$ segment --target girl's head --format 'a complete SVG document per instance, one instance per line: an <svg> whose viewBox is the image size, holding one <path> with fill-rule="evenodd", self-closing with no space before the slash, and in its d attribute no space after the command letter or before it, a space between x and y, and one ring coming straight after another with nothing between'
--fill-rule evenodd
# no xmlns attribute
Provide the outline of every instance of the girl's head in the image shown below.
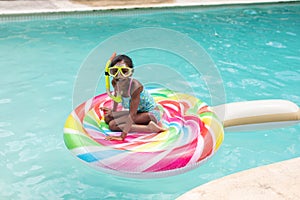
<svg viewBox="0 0 300 200"><path fill-rule="evenodd" d="M117 55L112 61L109 68L109 75L113 77L122 78L126 78L132 75L133 71L133 64L131 58L125 55Z"/></svg>
<svg viewBox="0 0 300 200"><path fill-rule="evenodd" d="M126 64L127 67L132 68L133 68L133 64L131 58L126 55L117 55L112 61L110 67L112 67L116 65L118 63L122 63L122 62Z"/></svg>

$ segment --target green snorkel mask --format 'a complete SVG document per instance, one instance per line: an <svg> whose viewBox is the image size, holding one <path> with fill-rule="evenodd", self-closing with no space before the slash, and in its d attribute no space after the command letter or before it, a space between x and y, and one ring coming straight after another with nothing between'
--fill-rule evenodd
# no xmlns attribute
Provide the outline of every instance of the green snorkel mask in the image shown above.
<svg viewBox="0 0 300 200"><path fill-rule="evenodd" d="M108 60L106 64L105 71L105 76L106 88L106 92L109 97L114 101L118 103L121 103L122 101L121 95L117 94L117 96L112 95L110 91L110 82L109 73L109 69L112 59L112 58Z"/></svg>

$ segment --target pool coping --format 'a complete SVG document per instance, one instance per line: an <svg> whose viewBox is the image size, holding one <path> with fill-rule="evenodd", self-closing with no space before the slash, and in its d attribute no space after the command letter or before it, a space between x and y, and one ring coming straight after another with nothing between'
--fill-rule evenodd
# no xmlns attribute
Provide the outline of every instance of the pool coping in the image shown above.
<svg viewBox="0 0 300 200"><path fill-rule="evenodd" d="M299 190L300 184L300 157L268 165L258 167L236 173L211 181L195 188L185 193L175 200L192 200L196 199L207 200L240 200L242 196L242 200L253 200L251 199L259 200L270 199L274 200L291 199L300 199L300 194Z"/></svg>
<svg viewBox="0 0 300 200"><path fill-rule="evenodd" d="M73 3L68 0L49 0L48 4L40 4L36 5L36 3L42 1L28 1L24 0L12 1L7 1L3 0L5 1L0 1L0 16L21 15L46 14L65 13L82 12L101 11L124 10L147 9L172 8L193 7L197 6L199 7L224 6L243 5L260 4L283 3L291 3L300 2L300 0L230 0L232 1L224 0L211 0L213 1L205 0L198 1L192 0L176 0L172 3L151 4L143 5L144 4L138 5L114 6L89 6L77 3ZM23 5L30 6L30 9L25 9ZM10 10L13 6L14 10ZM17 5L15 8L13 4Z"/></svg>

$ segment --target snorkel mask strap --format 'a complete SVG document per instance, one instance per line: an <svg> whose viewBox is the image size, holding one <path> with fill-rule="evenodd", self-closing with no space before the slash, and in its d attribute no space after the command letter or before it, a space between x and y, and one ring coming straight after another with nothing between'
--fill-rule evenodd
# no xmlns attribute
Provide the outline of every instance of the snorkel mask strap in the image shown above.
<svg viewBox="0 0 300 200"><path fill-rule="evenodd" d="M105 69L105 76L106 88L106 92L109 97L114 101L118 103L122 102L122 99L120 95L118 93L117 96L112 95L110 91L110 82L109 75L108 71L111 64L111 62L113 58L114 56L115 58L115 52L112 57L107 61Z"/></svg>

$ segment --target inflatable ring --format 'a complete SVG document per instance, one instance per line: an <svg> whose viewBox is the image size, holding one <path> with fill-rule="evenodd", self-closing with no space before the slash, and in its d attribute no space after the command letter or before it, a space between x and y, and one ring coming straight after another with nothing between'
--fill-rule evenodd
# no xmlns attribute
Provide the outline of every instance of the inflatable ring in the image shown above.
<svg viewBox="0 0 300 200"><path fill-rule="evenodd" d="M197 167L214 155L219 148L223 140L224 134L222 123L218 119L207 104L196 98L187 94L177 93L167 89L159 88L147 88L163 111L162 124L168 130L160 133L129 133L124 141L111 141L105 140L105 136L110 135L119 135L121 132L113 132L109 130L108 126L104 121L104 112L98 108L104 106L109 107L112 105L112 101L107 94L102 94L91 99L78 106L67 118L64 128L64 141L68 149L79 159L90 166L104 172L121 176L137 178L152 178L169 176L179 174Z"/></svg>

